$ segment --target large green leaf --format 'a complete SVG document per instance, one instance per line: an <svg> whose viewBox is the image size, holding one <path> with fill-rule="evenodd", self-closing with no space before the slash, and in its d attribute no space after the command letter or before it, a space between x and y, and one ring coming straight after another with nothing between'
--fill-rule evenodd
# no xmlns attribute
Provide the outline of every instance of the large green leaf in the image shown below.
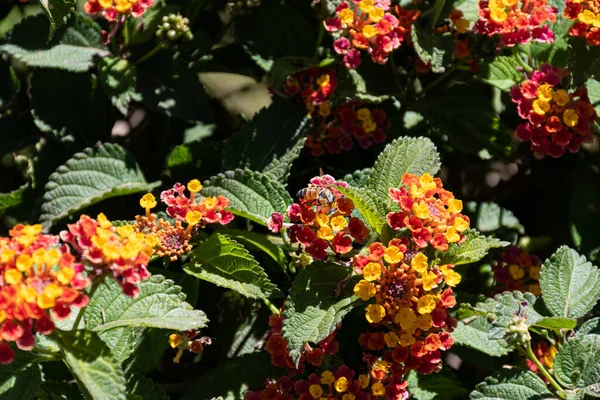
<svg viewBox="0 0 600 400"><path fill-rule="evenodd" d="M561 346L554 360L554 374L561 385L572 388L577 387L583 388L598 383L600 376L600 365L598 362L600 355L600 335L590 334L574 338Z"/></svg>
<svg viewBox="0 0 600 400"><path fill-rule="evenodd" d="M190 262L183 267L185 272L199 278L220 286L234 290L243 295L250 298L266 299L273 295L278 295L278 289L270 281L264 270L247 250L237 242L225 236L215 233L207 240L196 247L190 254Z"/></svg>
<svg viewBox="0 0 600 400"><path fill-rule="evenodd" d="M416 52L419 57L425 64L429 64L433 73L443 73L446 69L445 67L449 64L453 56L454 39L449 35L441 35L435 34L425 28L421 28L415 23L411 32L411 36Z"/></svg>
<svg viewBox="0 0 600 400"><path fill-rule="evenodd" d="M448 251L444 252L437 252L438 259L440 264L453 264L458 265L472 263L480 260L487 254L490 249L508 246L511 243L502 241L496 238L481 235L475 230L470 229L464 232L466 237L465 241L459 244L454 243L449 245Z"/></svg>
<svg viewBox="0 0 600 400"><path fill-rule="evenodd" d="M533 308L537 299L532 293L524 293L517 291L514 292L505 292L494 297L494 307L493 314L488 314L488 317L493 317L492 327L488 333L488 338L496 340L500 340L504 338L506 330L513 319L517 314L526 319L527 326L535 324L544 318Z"/></svg>
<svg viewBox="0 0 600 400"><path fill-rule="evenodd" d="M600 335L600 318L596 317L588 320L580 326L577 330L577 336L581 336L589 334L593 334Z"/></svg>
<svg viewBox="0 0 600 400"><path fill-rule="evenodd" d="M371 197L369 189L363 188L349 187L345 188L339 187L338 190L353 202L356 208L360 213L371 228L379 235L381 235L386 225L386 208L385 203L382 204L381 199Z"/></svg>
<svg viewBox="0 0 600 400"><path fill-rule="evenodd" d="M418 175L422 175L428 173L433 176L438 172L441 165L439 155L435 146L431 140L424 138L399 138L388 144L378 158L371 173L367 189L372 190L371 197L380 199L387 203L389 199L388 192L390 188L399 188L402 184L402 178L405 173L410 173Z"/></svg>
<svg viewBox="0 0 600 400"><path fill-rule="evenodd" d="M84 316L86 329L96 332L102 332L121 327L146 327L168 329L180 331L204 328L208 321L203 311L193 310L190 305L184 301L186 296L181 291L181 287L175 286L173 282L160 275L154 275L140 284L140 294L135 299L124 295L119 285L113 280L109 279L99 286L86 309Z"/></svg>
<svg viewBox="0 0 600 400"><path fill-rule="evenodd" d="M286 305L283 324L283 336L288 342L288 348L290 355L297 364L305 344L309 342L316 343L322 340L334 331L345 315L353 308L363 302L353 294L353 289L360 277L355 275L351 277L353 269L336 264L323 262L314 262L300 273L293 282Z"/></svg>
<svg viewBox="0 0 600 400"><path fill-rule="evenodd" d="M224 228L219 231L220 233L230 237L244 245L247 248L251 250L261 251L269 256L281 266L283 267L287 264L287 259L282 247L274 242L277 239L281 240L281 238L266 235L261 233L244 230L237 230Z"/></svg>
<svg viewBox="0 0 600 400"><path fill-rule="evenodd" d="M519 368L513 367L509 369L502 369L476 386L476 390L471 393L470 398L473 399L496 400L538 400L544 398L553 398L546 385L542 379L532 372Z"/></svg>
<svg viewBox="0 0 600 400"><path fill-rule="evenodd" d="M507 91L514 86L519 83L524 79L523 74L517 71L518 63L513 56L500 56L495 58L492 62L486 62L481 64L478 76L485 82L502 90Z"/></svg>
<svg viewBox="0 0 600 400"><path fill-rule="evenodd" d="M169 400L169 397L162 386L153 380L147 377L134 375L129 377L127 383L128 400Z"/></svg>
<svg viewBox="0 0 600 400"><path fill-rule="evenodd" d="M50 38L53 36L54 32L58 29L65 23L68 16L73 11L76 4L76 0L40 0L40 4L43 10L46 14L50 21L50 30L49 34Z"/></svg>
<svg viewBox="0 0 600 400"><path fill-rule="evenodd" d="M278 98L269 107L263 109L237 133L230 138L225 145L223 153L223 165L225 169L244 168L263 172L272 179L286 183L292 163L298 156L303 147L306 133L310 125L310 120L307 116L305 110L290 100Z"/></svg>
<svg viewBox="0 0 600 400"><path fill-rule="evenodd" d="M63 69L72 72L83 72L87 71L94 66L94 58L107 56L110 54L108 51L96 48L90 48L61 44L53 47L47 50L39 51L35 51L27 50L17 46L9 44L0 46L0 52L6 53L28 66L33 67Z"/></svg>
<svg viewBox="0 0 600 400"><path fill-rule="evenodd" d="M587 89L591 104L596 108L596 113L600 113L600 82L595 79L591 78L586 81L585 86Z"/></svg>
<svg viewBox="0 0 600 400"><path fill-rule="evenodd" d="M66 164L58 168L56 172L51 175L45 189L43 200L40 221L51 224L102 200L112 197L148 191L160 183L150 184L146 182L143 174L130 153L121 146L114 144L105 144L98 147L85 149L83 152L75 154Z"/></svg>
<svg viewBox="0 0 600 400"><path fill-rule="evenodd" d="M0 367L0 398L4 400L25 400L34 399L41 383L41 375L39 365L35 363L33 359L27 356L23 357L18 356L12 364ZM22 351L17 352L22 354Z"/></svg>
<svg viewBox="0 0 600 400"><path fill-rule="evenodd" d="M444 369L441 373L426 375L421 375L412 370L407 376L408 390L414 399L419 400L448 400L462 398L466 395L467 391L461 384L459 380L448 372L448 369Z"/></svg>
<svg viewBox="0 0 600 400"><path fill-rule="evenodd" d="M282 185L261 173L248 170L235 170L226 172L213 177L208 181L204 182L204 188L201 195L208 196L212 196L223 195L231 201L230 209L236 215L247 218L253 221L266 226L267 219L275 212L284 213L292 201L291 197Z"/></svg>
<svg viewBox="0 0 600 400"><path fill-rule="evenodd" d="M555 316L566 318L578 318L590 311L600 298L600 270L587 261L585 257L578 254L575 250L562 246L544 263L541 270L540 285L544 303L550 312Z"/></svg>
<svg viewBox="0 0 600 400"><path fill-rule="evenodd" d="M108 348L95 333L87 331L77 331L75 332L60 332L59 336L64 357L64 361L75 377L86 399L101 400L126 400L126 384L125 377L117 361Z"/></svg>
<svg viewBox="0 0 600 400"><path fill-rule="evenodd" d="M11 209L9 208L15 207L22 203L24 190L26 189L26 185L8 193L0 193L0 216L2 216L6 210Z"/></svg>

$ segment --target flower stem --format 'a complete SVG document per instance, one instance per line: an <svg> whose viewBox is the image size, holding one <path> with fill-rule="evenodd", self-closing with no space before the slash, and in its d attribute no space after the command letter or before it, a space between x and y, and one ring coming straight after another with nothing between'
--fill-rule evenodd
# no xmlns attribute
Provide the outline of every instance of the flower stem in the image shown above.
<svg viewBox="0 0 600 400"><path fill-rule="evenodd" d="M164 48L163 44L161 43L159 43L159 44L143 56L135 62L135 64L139 64L147 60L152 57Z"/></svg>
<svg viewBox="0 0 600 400"><path fill-rule="evenodd" d="M514 47L513 48L513 54L514 54L519 65L527 72L533 72L533 68L524 61L519 53L517 46L516 46Z"/></svg>
<svg viewBox="0 0 600 400"><path fill-rule="evenodd" d="M538 369L556 390L558 396L562 399L566 399L563 389L554 379L540 362L534 354L532 350L530 342L528 342L525 349L520 346L516 346L517 350L522 353L525 357L534 363Z"/></svg>
<svg viewBox="0 0 600 400"><path fill-rule="evenodd" d="M266 298L262 300L269 309L270 309L273 314L275 314L279 315L280 313L276 306L267 299Z"/></svg>
<svg viewBox="0 0 600 400"><path fill-rule="evenodd" d="M314 53L314 57L316 60L318 53L318 51L321 45L324 35L325 30L323 24L320 24L319 26L319 30L317 40L315 49Z"/></svg>
<svg viewBox="0 0 600 400"><path fill-rule="evenodd" d="M92 281L92 287L88 295L90 301L91 299L97 289L103 282L105 278L105 274L103 274L98 277ZM85 308L81 308L80 307L79 312L73 325L72 330L73 332L77 330L80 324L84 314Z"/></svg>

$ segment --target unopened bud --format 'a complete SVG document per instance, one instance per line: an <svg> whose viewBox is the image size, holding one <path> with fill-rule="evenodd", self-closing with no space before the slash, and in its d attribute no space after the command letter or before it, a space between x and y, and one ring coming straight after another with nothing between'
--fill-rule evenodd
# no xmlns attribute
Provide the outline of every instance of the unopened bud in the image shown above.
<svg viewBox="0 0 600 400"><path fill-rule="evenodd" d="M504 338L508 344L513 345L523 345L531 341L531 337L528 329L527 320L525 317L515 316L510 322L506 328Z"/></svg>

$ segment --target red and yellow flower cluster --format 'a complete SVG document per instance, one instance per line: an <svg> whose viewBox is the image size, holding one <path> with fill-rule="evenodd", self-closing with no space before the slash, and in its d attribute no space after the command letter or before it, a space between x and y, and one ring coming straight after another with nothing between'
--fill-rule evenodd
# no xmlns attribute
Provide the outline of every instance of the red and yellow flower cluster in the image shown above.
<svg viewBox="0 0 600 400"><path fill-rule="evenodd" d="M402 177L403 188L390 188L389 193L390 199L400 207L401 211L397 212L390 212L387 216L388 225L395 230L405 230L413 243L419 248L424 248L430 245L440 251L446 251L450 243L459 243L464 237L463 232L469 227L470 221L468 217L462 214L462 201L455 199L452 193L444 189L441 180L433 177L427 173L420 177L416 175L407 173Z"/></svg>
<svg viewBox="0 0 600 400"><path fill-rule="evenodd" d="M585 87L581 87L573 92L568 92L563 83L569 75L567 71L544 63L538 70L531 73L529 79L511 89L512 101L518 105L518 113L526 122L518 125L515 134L518 139L525 142L531 142L531 149L537 158L541 158L547 155L557 158L564 154L566 150L577 152L582 142L588 142L592 140L592 123L599 119L591 103Z"/></svg>
<svg viewBox="0 0 600 400"><path fill-rule="evenodd" d="M291 223L284 224L284 216L279 213L275 213L269 218L268 225L273 232L279 232L283 227L288 228L291 243L299 243L299 253L303 249L311 256L319 260L324 260L330 255L341 255L349 253L353 247L353 241L361 243L368 239L370 232L362 220L350 216L355 207L352 201L341 194L335 187L347 187L345 182L337 181L328 174L311 179L310 186L299 193L304 197L299 198L299 203L295 203L289 206L286 214Z"/></svg>
<svg viewBox="0 0 600 400"><path fill-rule="evenodd" d="M395 375L402 377L410 370L416 370L425 374L436 372L441 368L441 351L449 349L454 343L450 333L456 325L456 321L446 311L457 304L451 288L461 282L461 276L453 270L453 265L429 265L429 260L424 254L415 250L408 250L408 240L404 238L391 240L387 247L378 242L371 244L367 254L358 255L352 260L356 272L362 275L363 279L358 282L354 288L355 295L366 301L374 298L375 302L366 306L366 320L377 330L361 334L359 342L367 352L385 350L382 359L389 364L380 375L387 379L379 379L385 384L387 380L396 381Z"/></svg>
<svg viewBox="0 0 600 400"><path fill-rule="evenodd" d="M330 99L336 87L336 72L332 69L321 69L314 67L295 74L287 79L284 85L284 90L288 95L293 97L297 96L301 102L306 108L312 120L312 125L308 133L305 145L311 152L312 156L320 156L326 153L333 154L339 154L352 149L355 141L364 149L371 147L373 143L381 143L387 138L385 133L390 127L390 123L384 110L380 109L371 109L361 102L355 101L345 103L332 109Z"/></svg>
<svg viewBox="0 0 600 400"><path fill-rule="evenodd" d="M541 292L539 283L541 267L541 263L538 257L518 248L515 246L510 246L501 253L501 258L493 268L494 275L496 282L495 292L500 293L504 291L513 291L530 292L537 296L541 295Z"/></svg>
<svg viewBox="0 0 600 400"><path fill-rule="evenodd" d="M390 9L389 1L379 0L352 0L352 5L347 1L342 1L337 7L335 16L327 19L324 23L325 29L340 36L334 42L334 51L343 56L344 65L351 70L357 68L361 62L361 50L368 52L374 62L381 64L387 63L390 53L399 48L410 32L413 23L419 15L419 10L406 10L398 6Z"/></svg>
<svg viewBox="0 0 600 400"><path fill-rule="evenodd" d="M69 251L68 247L60 244L58 236L41 234L42 225L24 225L18 224L9 233L10 237L0 237L0 335L0 364L9 364L14 358L14 353L8 344L13 341L21 350L32 350L36 344L35 333L47 335L53 332L55 328L51 318L63 320L71 314L71 307L81 308L87 305L88 297L82 292L91 282L82 274L84 268Z"/></svg>
<svg viewBox="0 0 600 400"><path fill-rule="evenodd" d="M491 36L500 35L500 44L509 47L530 42L531 40L550 43L554 42L554 34L546 22L555 23L557 10L548 4L548 0L491 0L479 2L479 13L480 17L473 27L474 32L481 35Z"/></svg>
<svg viewBox="0 0 600 400"><path fill-rule="evenodd" d="M578 37L585 38L590 46L596 46L600 45L600 0L567 0L564 12L564 16L571 20L576 21L569 31L569 35Z"/></svg>
<svg viewBox="0 0 600 400"><path fill-rule="evenodd" d="M174 333L169 336L169 343L172 349L178 348L176 355L173 359L174 363L178 364L185 350L189 350L190 352L198 354L203 350L205 345L210 345L213 341L208 337L203 337L195 339L198 334L198 331L194 330L183 331L182 334Z"/></svg>
<svg viewBox="0 0 600 400"><path fill-rule="evenodd" d="M136 18L138 18L142 16L148 7L152 6L155 0L88 0L84 5L84 10L90 14L102 14L106 20L111 21L117 20L119 17L124 16L131 15Z"/></svg>
<svg viewBox="0 0 600 400"><path fill-rule="evenodd" d="M553 365L554 359L557 353L557 348L553 345L548 342L544 339L532 343L532 350L535 356L542 365L547 368L551 370L553 369ZM539 371L535 363L527 359L526 362L529 369L533 372L537 373L543 379L547 379Z"/></svg>

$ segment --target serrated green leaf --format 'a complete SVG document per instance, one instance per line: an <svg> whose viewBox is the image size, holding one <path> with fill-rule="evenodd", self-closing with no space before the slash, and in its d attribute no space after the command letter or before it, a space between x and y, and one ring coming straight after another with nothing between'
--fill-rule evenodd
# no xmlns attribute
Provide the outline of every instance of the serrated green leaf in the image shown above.
<svg viewBox="0 0 600 400"><path fill-rule="evenodd" d="M23 186L9 193L0 193L0 216L2 216L6 210L11 209L9 208L15 207L22 203L23 199L23 194L27 186Z"/></svg>
<svg viewBox="0 0 600 400"><path fill-rule="evenodd" d="M235 291L249 298L266 299L273 295L278 295L278 289L270 281L264 270L242 245L231 239L214 232L210 238L196 247L190 254L190 262L183 267L184 271L198 278Z"/></svg>
<svg viewBox="0 0 600 400"><path fill-rule="evenodd" d="M537 327L541 327L547 329L557 330L562 329L574 329L578 322L574 319L563 318L553 317L547 317L537 321L533 325Z"/></svg>
<svg viewBox="0 0 600 400"><path fill-rule="evenodd" d="M593 334L600 335L600 318L596 317L590 319L581 325L581 327L577 329L577 334L578 336L582 335Z"/></svg>
<svg viewBox="0 0 600 400"><path fill-rule="evenodd" d="M126 400L126 384L125 377L117 361L108 348L96 334L88 331L64 332L58 332L64 357L64 361L75 377L86 399L101 400Z"/></svg>
<svg viewBox="0 0 600 400"><path fill-rule="evenodd" d="M292 101L278 98L268 107L261 110L236 133L226 142L223 152L223 165L225 169L245 168L262 172L274 180L286 183L292 163L298 156L303 147L306 133L310 125L310 118L308 118L304 109Z"/></svg>
<svg viewBox="0 0 600 400"><path fill-rule="evenodd" d="M553 316L567 318L578 318L590 311L600 298L600 270L585 259L574 250L562 245L548 260L543 263L540 278L540 286L544 303Z"/></svg>
<svg viewBox="0 0 600 400"><path fill-rule="evenodd" d="M572 388L577 387L581 388L595 384L600 378L600 365L598 362L600 355L600 335L589 334L585 336L580 336L570 340L561 346L555 357L553 366L554 374L561 385Z"/></svg>
<svg viewBox="0 0 600 400"><path fill-rule="evenodd" d="M0 379L0 398L4 400L25 400L34 399L41 383L41 375L39 365L35 364L29 364L18 370L13 374L6 376L6 379Z"/></svg>
<svg viewBox="0 0 600 400"><path fill-rule="evenodd" d="M49 177L49 181L46 185L41 209L42 213L40 221L51 224L102 200L112 197L148 191L157 186L159 182L151 184L147 183L139 167L129 152L121 146L114 144L105 144L94 148L88 148L74 156Z"/></svg>
<svg viewBox="0 0 600 400"><path fill-rule="evenodd" d="M128 400L168 400L169 397L161 385L160 385L153 380L149 378L142 376L133 375L128 378L127 383Z"/></svg>
<svg viewBox="0 0 600 400"><path fill-rule="evenodd" d="M290 290L284 314L283 327L283 336L288 342L288 350L294 362L298 363L303 349L306 343L317 343L333 332L342 319L350 310L363 302L353 294L353 289L360 277L356 276L351 277L352 269L336 264L318 261L313 263L302 271L295 279Z"/></svg>
<svg viewBox="0 0 600 400"><path fill-rule="evenodd" d="M488 339L488 333L492 326L488 321L486 317L475 317L474 319L466 321L459 321L457 326L452 333L455 343L478 351L493 357L498 357L506 355L511 351L507 343L503 340L494 340Z"/></svg>
<svg viewBox="0 0 600 400"><path fill-rule="evenodd" d="M86 329L96 332L102 332L121 327L146 327L168 329L180 331L198 329L205 327L208 321L203 311L195 310L185 301L185 294L181 292L181 287L175 286L173 282L160 275L153 275L148 279L140 284L140 294L135 299L124 295L119 285L113 280L108 280L100 285L85 310L84 318Z"/></svg>
<svg viewBox="0 0 600 400"><path fill-rule="evenodd" d="M454 8L463 12L463 18L469 21L471 26L477 21L479 20L479 0L458 0L455 4Z"/></svg>
<svg viewBox="0 0 600 400"><path fill-rule="evenodd" d="M476 386L476 390L470 394L470 399L495 400L540 400L544 398L553 398L546 385L542 379L532 372L519 368L513 367L509 369L502 369Z"/></svg>
<svg viewBox="0 0 600 400"><path fill-rule="evenodd" d="M456 377L446 372L446 369L440 373L425 375L420 375L414 371L409 372L407 379L408 385L408 390L414 399L419 400L449 400L458 398L462 398L466 395L467 391Z"/></svg>
<svg viewBox="0 0 600 400"><path fill-rule="evenodd" d="M38 396L40 400L83 400L81 393L77 385L64 382L55 381L49 380L43 380L42 385L41 392L47 395L49 397L42 397L38 391Z"/></svg>
<svg viewBox="0 0 600 400"><path fill-rule="evenodd" d="M378 199L372 198L367 188L341 187L336 188L345 196L353 202L357 211L361 214L370 227L379 235L381 235L386 225L386 206Z"/></svg>
<svg viewBox="0 0 600 400"><path fill-rule="evenodd" d="M290 195L282 185L263 174L248 170L235 170L226 172L213 177L208 181L204 182L204 188L201 194L204 196L214 196L223 195L231 201L230 209L234 214L251 220L262 225L266 226L267 220L273 212L278 212L283 213L292 202Z"/></svg>
<svg viewBox="0 0 600 400"><path fill-rule="evenodd" d="M372 172L372 168L366 168L361 170L358 170L353 173L345 175L342 181L343 181L354 187L365 187L368 183L370 179L370 176Z"/></svg>
<svg viewBox="0 0 600 400"><path fill-rule="evenodd" d="M436 35L415 24L411 31L411 35L415 50L420 59L426 64L430 64L432 73L442 73L446 70L445 66L449 64L453 56L453 51L452 47L455 43L451 35Z"/></svg>
<svg viewBox="0 0 600 400"><path fill-rule="evenodd" d="M481 235L475 230L470 229L463 232L466 237L465 241L459 244L451 243L447 252L436 252L440 265L445 264L452 264L459 265L472 263L480 260L487 254L490 249L508 246L511 243L502 241L496 238Z"/></svg>
<svg viewBox="0 0 600 400"><path fill-rule="evenodd" d="M524 79L523 74L517 71L518 63L513 56L498 56L491 62L482 63L478 75L483 81L502 90L507 91Z"/></svg>
<svg viewBox="0 0 600 400"><path fill-rule="evenodd" d="M390 188L399 188L402 184L402 178L405 173L410 173L418 175L422 175L428 173L433 176L438 172L441 165L439 155L435 146L430 139L421 137L422 138L399 138L388 144L378 158L371 173L367 188L373 192L370 197L383 199L387 202L389 198L388 192Z"/></svg>
<svg viewBox="0 0 600 400"><path fill-rule="evenodd" d="M0 45L0 52L8 54L26 65L30 67L61 69L73 72L86 72L95 65L94 58L107 56L110 54L108 51L96 48L91 48L62 44L57 45L47 50L28 50L12 44Z"/></svg>
<svg viewBox="0 0 600 400"><path fill-rule="evenodd" d="M124 328L116 328L105 331L98 332L98 335L103 342L108 346L112 354L120 365L135 351L143 333L144 328L132 328L126 327Z"/></svg>
<svg viewBox="0 0 600 400"><path fill-rule="evenodd" d="M494 321L491 323L492 327L488 334L488 339L499 340L504 338L506 329L516 315L526 318L527 325L530 326L544 318L533 308L537 299L532 293L513 292L505 292L494 297L495 306L493 311Z"/></svg>
<svg viewBox="0 0 600 400"><path fill-rule="evenodd" d="M235 230L226 228L219 231L222 234L232 238L244 245L247 249L261 251L269 256L282 267L286 265L287 261L285 253L281 247L271 241L271 237L260 233L241 230Z"/></svg>
<svg viewBox="0 0 600 400"><path fill-rule="evenodd" d="M465 205L465 212L469 215L472 226L481 232L492 232L502 228L514 229L521 234L525 233L524 227L511 211L501 207L497 203L485 202L480 203L470 202Z"/></svg>
<svg viewBox="0 0 600 400"><path fill-rule="evenodd" d="M136 374L145 374L153 370L160 362L166 349L170 348L168 340L169 336L172 332L171 330L145 329L139 342L136 342L135 350L122 366L127 375Z"/></svg>
<svg viewBox="0 0 600 400"><path fill-rule="evenodd" d="M44 12L48 17L50 21L50 26L49 39L53 36L55 31L65 24L69 14L73 11L76 4L76 0L40 0L40 4Z"/></svg>

